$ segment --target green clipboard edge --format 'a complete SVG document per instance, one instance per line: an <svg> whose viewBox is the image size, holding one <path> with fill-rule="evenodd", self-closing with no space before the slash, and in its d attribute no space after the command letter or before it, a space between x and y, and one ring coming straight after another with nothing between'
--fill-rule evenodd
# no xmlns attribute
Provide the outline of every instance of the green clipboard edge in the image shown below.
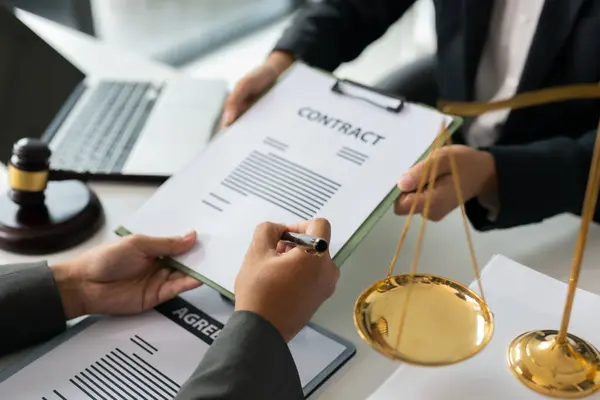
<svg viewBox="0 0 600 400"><path fill-rule="evenodd" d="M396 185L390 192L380 203L355 232L352 236L342 247L333 258L334 262L339 269L357 247L371 231L388 210L389 210L401 193ZM166 264L200 281L214 289L227 298L234 299L234 294L219 285L201 274L170 257L166 257L162 259ZM451 137L463 123L463 118L446 114L446 116L451 117L452 121L447 130ZM116 234L122 237L134 234L123 226L119 226L115 231ZM431 145L415 163L415 164L425 159L431 150ZM278 82L284 78L291 68L291 67L278 78ZM424 107L431 108L433 107L418 103L412 103ZM335 76L328 72L316 69L330 76ZM268 90L253 103L255 104L263 96L268 92Z"/></svg>
<svg viewBox="0 0 600 400"><path fill-rule="evenodd" d="M401 193L401 192L396 185L390 192L367 218L355 232L352 236L342 247L333 259L338 268L343 264L360 243L370 232L389 209L390 209ZM462 125L463 119L459 117L452 117L453 119L447 130L450 135L454 134L458 128ZM431 150L431 146L425 152L415 163L416 164L425 159Z"/></svg>

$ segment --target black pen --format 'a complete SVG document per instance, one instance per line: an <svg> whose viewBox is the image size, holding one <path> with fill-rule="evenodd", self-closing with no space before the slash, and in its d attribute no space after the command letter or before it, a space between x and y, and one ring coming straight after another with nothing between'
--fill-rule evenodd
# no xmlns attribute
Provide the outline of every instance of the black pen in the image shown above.
<svg viewBox="0 0 600 400"><path fill-rule="evenodd" d="M283 241L290 244L310 251L314 251L318 253L324 253L328 248L328 242L324 239L320 238L310 235L291 232L284 232L281 237L281 241Z"/></svg>

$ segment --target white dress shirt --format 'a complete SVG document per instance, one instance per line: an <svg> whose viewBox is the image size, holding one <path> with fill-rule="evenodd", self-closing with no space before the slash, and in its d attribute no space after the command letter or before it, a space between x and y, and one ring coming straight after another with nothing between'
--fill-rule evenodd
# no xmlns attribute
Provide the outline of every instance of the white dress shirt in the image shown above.
<svg viewBox="0 0 600 400"><path fill-rule="evenodd" d="M488 37L482 55L475 84L475 100L489 102L513 97L516 92L543 6L545 0L495 0L491 18ZM510 110L501 110L484 114L474 119L466 131L465 138L467 143L473 147L483 147L492 145L496 142L498 134L497 129L505 120Z"/></svg>

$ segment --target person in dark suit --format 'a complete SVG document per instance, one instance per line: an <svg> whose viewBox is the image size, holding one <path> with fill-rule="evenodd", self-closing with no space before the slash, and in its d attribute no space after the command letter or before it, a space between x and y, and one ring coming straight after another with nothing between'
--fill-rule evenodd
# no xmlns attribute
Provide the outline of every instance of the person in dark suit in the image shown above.
<svg viewBox="0 0 600 400"><path fill-rule="evenodd" d="M539 222L556 214L568 212L580 215L600 110L600 100L578 100L504 112L489 113L468 121L454 139L459 143L439 153L442 161L433 195L429 218L438 221L458 205L452 185L447 157L449 151L455 151L469 218L475 228L482 231ZM436 12L437 50L435 61L435 97L450 101L491 101L509 98L516 94L554 86L582 83L598 83L600 79L600 0L433 0ZM342 63L353 60L371 43L377 39L413 4L414 0L324 0L307 4L282 36L265 62L240 81L226 101L222 124L229 125L296 60L331 72ZM407 171L398 184L403 193L395 207L397 214L406 214L413 203L417 201L417 213L423 209L424 197L413 194L422 168L420 164Z"/></svg>
<svg viewBox="0 0 600 400"><path fill-rule="evenodd" d="M330 238L330 227L326 220L317 219L292 226L264 223L257 228L235 283L235 311L190 378L177 395L177 400L224 399L304 399L299 376L287 344L306 324L320 305L333 293L339 276L339 271L328 254L317 256L296 248L286 248L279 240L285 230ZM114 243L98 247L73 260L48 266L45 262L0 266L0 356L46 340L65 330L65 321L82 315L97 314L118 315L139 313L150 309L182 292L200 286L199 282L174 270L160 265L158 257L175 255L190 250L196 239L195 232L181 237L161 238L133 235Z"/></svg>

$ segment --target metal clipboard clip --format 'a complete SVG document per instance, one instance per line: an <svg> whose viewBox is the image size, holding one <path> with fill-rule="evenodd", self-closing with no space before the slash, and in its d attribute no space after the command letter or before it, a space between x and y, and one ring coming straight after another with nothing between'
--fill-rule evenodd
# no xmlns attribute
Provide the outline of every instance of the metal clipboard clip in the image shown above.
<svg viewBox="0 0 600 400"><path fill-rule="evenodd" d="M398 114L403 108L406 101L404 97L395 95L371 88L356 82L345 79L337 79L332 88L331 89L333 93L365 101L375 106Z"/></svg>

